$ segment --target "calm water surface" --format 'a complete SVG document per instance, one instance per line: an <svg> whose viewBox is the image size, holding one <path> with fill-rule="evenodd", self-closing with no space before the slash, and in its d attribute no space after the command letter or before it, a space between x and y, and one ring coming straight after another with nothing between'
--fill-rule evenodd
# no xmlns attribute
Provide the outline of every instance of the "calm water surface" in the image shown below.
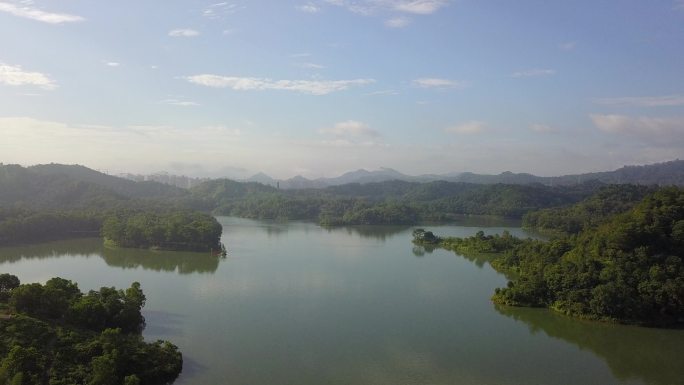
<svg viewBox="0 0 684 385"><path fill-rule="evenodd" d="M98 239L67 241L28 247L0 249L0 271L15 274L25 282L44 281L56 275L76 281L84 291L105 286L128 287L132 281L140 281L148 299L145 309L147 339L169 339L179 346L184 355L184 371L177 384L242 384L246 385L367 384L409 385L442 384L684 384L684 331L660 330L578 321L538 309L496 308L489 300L495 287L504 286L507 280L482 261L470 260L439 249L429 253L412 246L410 227L362 227L327 229L304 223L270 223L231 218L218 218L224 226L223 240L229 248L229 258L217 259L202 254L104 249ZM517 235L526 235L517 227L480 226L472 221L458 226L429 226L440 235L469 236L480 230L490 233L508 230Z"/></svg>

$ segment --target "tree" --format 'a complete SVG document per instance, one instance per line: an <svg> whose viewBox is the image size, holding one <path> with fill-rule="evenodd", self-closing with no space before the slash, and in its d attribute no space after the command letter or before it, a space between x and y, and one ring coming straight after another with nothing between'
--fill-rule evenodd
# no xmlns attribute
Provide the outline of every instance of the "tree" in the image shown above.
<svg viewBox="0 0 684 385"><path fill-rule="evenodd" d="M6 302L9 298L11 291L20 285L20 280L16 276L9 274L5 273L0 275L0 302Z"/></svg>

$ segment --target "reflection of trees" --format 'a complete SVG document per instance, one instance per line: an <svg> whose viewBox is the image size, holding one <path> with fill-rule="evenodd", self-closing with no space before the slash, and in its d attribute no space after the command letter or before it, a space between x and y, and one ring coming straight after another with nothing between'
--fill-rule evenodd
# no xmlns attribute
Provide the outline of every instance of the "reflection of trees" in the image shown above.
<svg viewBox="0 0 684 385"><path fill-rule="evenodd" d="M176 271L180 274L201 273L214 273L218 267L220 257L213 256L208 253L165 251L156 251L141 249L115 248L102 248L102 257L109 266L120 267L125 269L142 267L144 269L159 271Z"/></svg>
<svg viewBox="0 0 684 385"><path fill-rule="evenodd" d="M23 259L40 259L53 258L65 255L88 255L99 254L102 248L102 239L98 238L87 238L83 239L75 239L42 243L33 245L6 247L0 248L0 263L12 263L17 262Z"/></svg>
<svg viewBox="0 0 684 385"><path fill-rule="evenodd" d="M407 226L375 225L358 225L356 226L346 226L338 228L336 227L328 228L328 231L339 231L341 230L346 231L347 234L352 235L352 234L357 235L363 238L376 239L376 240L385 241L389 238L397 234L407 231L411 227Z"/></svg>
<svg viewBox="0 0 684 385"><path fill-rule="evenodd" d="M212 256L208 253L165 251L156 251L144 249L112 248L104 248L102 239L98 238L67 240L27 246L0 248L0 263L13 263L25 259L37 259L56 258L67 255L101 256L109 266L124 268L139 268L160 271L176 271L180 274L199 273L214 273L218 267L220 257Z"/></svg>
<svg viewBox="0 0 684 385"><path fill-rule="evenodd" d="M615 376L621 380L638 379L652 385L667 385L679 383L684 379L684 366L681 361L684 356L684 330L668 330L610 324L572 319L546 310L498 306L495 310L504 315L527 324L532 333L543 332L548 336L575 344L581 349L590 351L603 358Z"/></svg>
<svg viewBox="0 0 684 385"><path fill-rule="evenodd" d="M412 251L415 257L424 257L426 253L430 254L435 250L435 246L427 244L423 245L416 245L414 244Z"/></svg>

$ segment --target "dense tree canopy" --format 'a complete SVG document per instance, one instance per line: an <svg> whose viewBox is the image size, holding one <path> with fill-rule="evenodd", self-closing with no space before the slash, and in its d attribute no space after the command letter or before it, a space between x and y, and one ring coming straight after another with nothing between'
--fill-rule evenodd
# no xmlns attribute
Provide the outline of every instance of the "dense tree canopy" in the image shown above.
<svg viewBox="0 0 684 385"><path fill-rule="evenodd" d="M169 249L178 250L191 250L198 251L221 250L220 238L222 233L222 227L214 217L203 213L183 211L161 212L138 212L126 210L118 212L107 217L102 228L102 234L105 240L117 246L128 247Z"/></svg>
<svg viewBox="0 0 684 385"><path fill-rule="evenodd" d="M497 289L494 300L502 304L521 306L545 306L567 314L583 317L659 326L683 325L684 318L684 189L672 187L661 189L648 195L635 205L629 203L633 192L627 191L622 207L627 208L625 212L617 213L611 208L600 207L602 214L587 221L581 221L581 228L577 234L556 238L550 241L522 240L507 236L485 237L481 234L465 239L447 238L440 241L440 245L460 253L489 251L497 255L491 264L500 271L513 273L507 288ZM556 212L560 215L567 215L573 221L577 214L596 201L595 197L571 209ZM562 226L572 221L562 218L557 221ZM615 208L615 203L609 200L605 202ZM560 233L567 232L567 227L562 227Z"/></svg>
<svg viewBox="0 0 684 385"><path fill-rule="evenodd" d="M19 285L16 277L3 274L0 278L4 282L11 281L9 295L4 297L8 301L0 301L0 311L12 313L11 317L0 319L0 384L45 385L98 384L168 384L174 381L182 370L182 357L176 346L163 340L147 344L140 335L145 323L141 311L146 298L137 282L124 291L106 287L83 294L75 283L61 278L50 279L43 285L36 283Z"/></svg>
<svg viewBox="0 0 684 385"><path fill-rule="evenodd" d="M278 190L271 187L255 184L241 184L229 181L212 181L192 189L193 202L200 202L202 208L214 206L214 212L223 215L231 215L259 219L283 219L314 220L324 225L381 224L412 224L431 221L448 221L458 215L494 215L520 218L523 214L536 209L565 205L577 202L594 192L601 185L594 183L558 188L539 185L481 185L440 181L427 183L396 181L362 184L351 184L319 189L291 190Z"/></svg>

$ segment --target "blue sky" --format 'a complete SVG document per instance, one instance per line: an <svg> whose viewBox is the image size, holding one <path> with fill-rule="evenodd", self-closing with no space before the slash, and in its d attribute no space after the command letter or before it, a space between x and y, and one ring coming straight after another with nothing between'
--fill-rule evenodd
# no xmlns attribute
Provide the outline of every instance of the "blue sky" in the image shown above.
<svg viewBox="0 0 684 385"><path fill-rule="evenodd" d="M684 0L604 0L563 2L535 0L451 0L171 1L0 0L0 162L27 164L53 162L82 164L106 171L146 173L163 170L180 174L242 177L261 171L283 178L301 174L308 177L334 176L352 169L391 167L410 174L462 171L498 173L506 170L551 175L612 169L627 164L639 164L684 158Z"/></svg>

